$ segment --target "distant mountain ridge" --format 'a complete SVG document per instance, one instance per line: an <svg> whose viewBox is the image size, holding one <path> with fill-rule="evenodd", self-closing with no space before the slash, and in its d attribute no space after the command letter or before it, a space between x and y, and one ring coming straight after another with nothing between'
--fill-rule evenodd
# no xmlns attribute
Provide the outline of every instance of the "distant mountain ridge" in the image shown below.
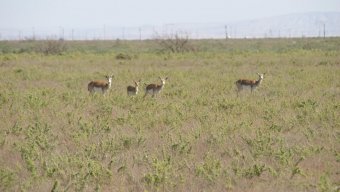
<svg viewBox="0 0 340 192"><path fill-rule="evenodd" d="M161 25L146 25L130 27L113 27L109 24L102 26L87 28L66 28L60 27L45 29L34 28L26 29L0 29L0 40L37 39L55 39L78 40L92 40L99 39L103 40L112 39L144 39L165 38L170 37L176 34L186 36L192 39L226 38L257 38L298 37L325 37L340 36L340 12L311 12L307 13L297 13L251 20L220 23L174 23Z"/></svg>
<svg viewBox="0 0 340 192"><path fill-rule="evenodd" d="M186 32L194 38L223 38L227 37L232 38L265 38L288 37L309 37L340 36L340 12L314 12L310 13L298 13L250 20L234 22L228 22L224 24L220 23L216 24L171 24L172 31Z"/></svg>
<svg viewBox="0 0 340 192"><path fill-rule="evenodd" d="M310 13L298 13L253 20L245 21L244 22L230 23L230 26L235 28L237 30L229 32L236 37L247 37L245 36L254 37L316 37L325 35L328 36L340 36L340 12L314 12Z"/></svg>

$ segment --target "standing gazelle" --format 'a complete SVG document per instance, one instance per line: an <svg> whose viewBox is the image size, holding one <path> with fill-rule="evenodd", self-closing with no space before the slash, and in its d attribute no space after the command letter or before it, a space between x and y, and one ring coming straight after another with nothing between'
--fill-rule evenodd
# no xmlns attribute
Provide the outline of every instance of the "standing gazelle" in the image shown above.
<svg viewBox="0 0 340 192"><path fill-rule="evenodd" d="M264 77L264 74L266 73L261 74L257 73L259 77L259 78L260 79L256 80L240 79L235 82L235 83L237 87L237 94L245 88L250 88L252 93L259 85L260 85Z"/></svg>
<svg viewBox="0 0 340 192"><path fill-rule="evenodd" d="M160 77L158 78L161 80L161 84L151 84L147 85L145 89L145 93L144 97L148 96L146 95L149 94L153 96L151 97L153 97L160 92L163 88L165 84L165 82L168 78L169 77L164 78L164 79Z"/></svg>
<svg viewBox="0 0 340 192"><path fill-rule="evenodd" d="M135 85L136 86L131 86L131 85L127 87L127 94L131 96L133 95L137 95L139 90L138 88L140 84L141 80L137 81L134 81Z"/></svg>
<svg viewBox="0 0 340 192"><path fill-rule="evenodd" d="M88 85L88 91L91 93L98 92L102 92L104 94L106 93L108 89L110 89L112 81L113 75L109 75L111 76L105 76L107 80L99 80L91 81Z"/></svg>

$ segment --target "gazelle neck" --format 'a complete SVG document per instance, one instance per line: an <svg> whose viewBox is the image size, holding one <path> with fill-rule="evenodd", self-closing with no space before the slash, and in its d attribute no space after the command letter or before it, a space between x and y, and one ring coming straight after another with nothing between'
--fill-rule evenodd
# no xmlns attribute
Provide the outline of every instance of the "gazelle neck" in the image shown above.
<svg viewBox="0 0 340 192"><path fill-rule="evenodd" d="M165 84L165 82L162 81L160 85L161 90L164 86Z"/></svg>
<svg viewBox="0 0 340 192"><path fill-rule="evenodd" d="M108 79L108 87L111 88L112 79L110 79L112 78Z"/></svg>
<svg viewBox="0 0 340 192"><path fill-rule="evenodd" d="M263 79L264 78L260 76L258 80L256 82L257 85L260 85Z"/></svg>

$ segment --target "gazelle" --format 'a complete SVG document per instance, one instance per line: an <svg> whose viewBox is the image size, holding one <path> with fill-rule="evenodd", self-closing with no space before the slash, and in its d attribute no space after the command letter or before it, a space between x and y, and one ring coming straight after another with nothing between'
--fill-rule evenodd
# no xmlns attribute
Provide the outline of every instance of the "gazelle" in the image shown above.
<svg viewBox="0 0 340 192"><path fill-rule="evenodd" d="M113 75L109 75L111 76L105 76L107 80L99 80L91 81L88 85L88 91L91 93L98 92L102 92L104 94L106 93L108 89L110 89L112 82Z"/></svg>
<svg viewBox="0 0 340 192"><path fill-rule="evenodd" d="M161 80L161 84L151 84L147 85L145 89L145 93L144 97L148 96L146 95L149 94L153 96L151 97L153 97L160 92L163 88L165 84L165 82L168 78L169 77L164 78L164 79L160 77L158 78Z"/></svg>
<svg viewBox="0 0 340 192"><path fill-rule="evenodd" d="M139 90L138 88L140 84L141 80L137 81L134 81L135 85L136 86L131 86L131 85L127 87L127 94L132 96L133 95L137 95Z"/></svg>
<svg viewBox="0 0 340 192"><path fill-rule="evenodd" d="M259 85L260 85L264 77L265 72L264 74L263 72L263 74L257 73L259 77L259 78L260 79L256 80L240 79L235 82L235 83L237 87L237 94L245 88L250 88L252 93Z"/></svg>

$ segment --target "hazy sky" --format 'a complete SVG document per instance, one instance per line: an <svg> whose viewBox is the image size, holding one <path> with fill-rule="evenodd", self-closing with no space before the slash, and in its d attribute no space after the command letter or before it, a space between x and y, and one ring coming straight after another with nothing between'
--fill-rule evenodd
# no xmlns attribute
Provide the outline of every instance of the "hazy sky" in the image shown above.
<svg viewBox="0 0 340 192"><path fill-rule="evenodd" d="M34 27L38 28L55 27L97 27L105 25L108 26L128 26L159 25L173 23L219 23L267 17L292 13L307 12L323 12L325 11L340 12L340 0L233 0L149 0L0 0L0 28L30 28Z"/></svg>

